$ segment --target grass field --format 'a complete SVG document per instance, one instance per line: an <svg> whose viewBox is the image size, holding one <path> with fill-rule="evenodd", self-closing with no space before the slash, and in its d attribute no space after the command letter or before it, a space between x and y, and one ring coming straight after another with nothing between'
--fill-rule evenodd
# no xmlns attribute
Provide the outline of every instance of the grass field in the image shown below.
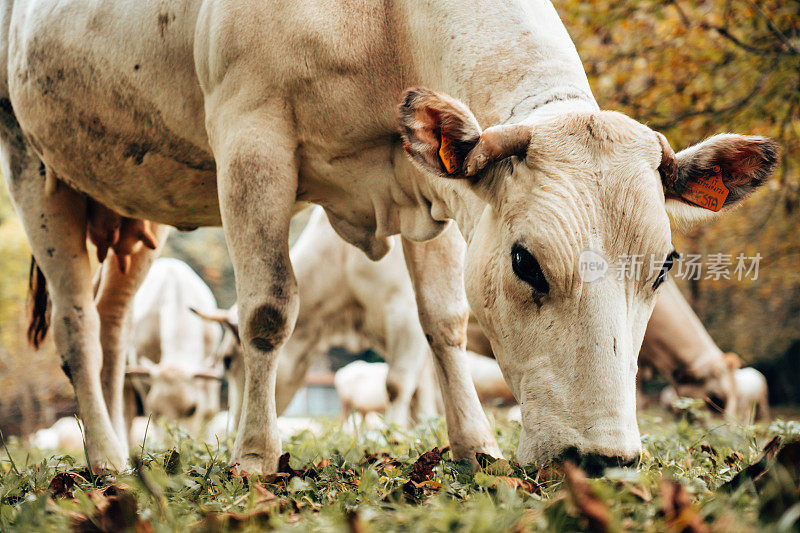
<svg viewBox="0 0 800 533"><path fill-rule="evenodd" d="M4 531L76 530L81 531L145 531L308 530L373 532L404 531L550 531L583 530L703 531L794 530L800 517L798 479L800 452L794 442L800 435L800 424L778 420L767 426L743 427L711 417L689 404L680 415L651 411L640 415L643 443L648 452L637 468L606 470L602 478L586 479L580 469L565 463L543 468L521 468L512 461L520 429L515 423L496 422L496 435L508 461L481 457L478 472L466 464L453 462L449 451L439 452L446 443L444 424L440 419L411 430L364 431L355 436L342 432L340 421L328 420L321 435L302 433L285 442L281 473L263 478L244 478L228 469L228 444L201 445L175 430L171 446L160 450L139 446L132 471L116 475L88 470L82 458L63 455L44 457L12 441L4 448L0 486L0 527Z"/></svg>

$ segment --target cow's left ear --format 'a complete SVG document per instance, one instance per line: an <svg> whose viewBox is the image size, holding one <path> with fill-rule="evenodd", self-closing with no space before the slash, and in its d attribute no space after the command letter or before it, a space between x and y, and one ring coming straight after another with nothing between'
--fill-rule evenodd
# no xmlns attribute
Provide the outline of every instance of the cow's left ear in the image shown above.
<svg viewBox="0 0 800 533"><path fill-rule="evenodd" d="M765 137L730 134L720 134L675 154L662 134L656 133L663 153L659 169L665 193L667 212L678 223L685 226L712 216L716 213L733 207L767 181L776 167L780 151L776 142Z"/></svg>

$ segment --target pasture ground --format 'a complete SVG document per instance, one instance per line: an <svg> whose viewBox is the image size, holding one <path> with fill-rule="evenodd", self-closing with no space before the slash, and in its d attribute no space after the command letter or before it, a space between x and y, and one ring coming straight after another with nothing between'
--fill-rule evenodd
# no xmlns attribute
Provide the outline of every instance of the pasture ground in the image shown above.
<svg viewBox="0 0 800 533"><path fill-rule="evenodd" d="M466 464L453 462L450 452L437 449L446 443L444 421L439 419L410 430L363 431L355 436L342 431L339 420L328 420L321 436L304 432L285 442L281 473L263 478L245 478L228 469L228 442L205 446L174 430L170 448L159 450L139 446L132 470L116 475L88 470L82 457L44 455L11 440L0 452L3 456L0 483L0 530L5 531L201 531L310 530L366 532L413 531L566 531L575 530L710 531L795 530L800 514L798 490L800 422L777 420L766 426L738 426L710 416L688 401L678 416L653 410L640 415L643 442L648 454L636 468L606 470L601 478L587 480L580 469L562 463L545 469L521 468L513 462L520 426L497 420L495 432L508 461L481 457L482 469L474 471Z"/></svg>

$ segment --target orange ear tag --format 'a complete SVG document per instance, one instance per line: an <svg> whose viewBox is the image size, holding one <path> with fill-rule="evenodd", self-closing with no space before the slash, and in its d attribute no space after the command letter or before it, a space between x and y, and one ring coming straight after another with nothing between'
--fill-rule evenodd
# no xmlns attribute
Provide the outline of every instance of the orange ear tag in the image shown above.
<svg viewBox="0 0 800 533"><path fill-rule="evenodd" d="M685 189L681 194L682 198L696 205L710 210L716 212L721 209L729 193L729 190L724 183L720 174L714 174L714 175L703 177L687 183Z"/></svg>
<svg viewBox="0 0 800 533"><path fill-rule="evenodd" d="M445 137L444 131L442 131L440 148L438 153L443 164L448 174L453 174L458 170L458 166L455 151L451 140L447 137Z"/></svg>

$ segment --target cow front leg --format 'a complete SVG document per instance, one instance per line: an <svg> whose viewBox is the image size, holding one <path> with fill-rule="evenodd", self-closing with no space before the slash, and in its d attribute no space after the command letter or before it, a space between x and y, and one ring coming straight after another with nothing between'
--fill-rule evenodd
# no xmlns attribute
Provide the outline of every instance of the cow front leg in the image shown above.
<svg viewBox="0 0 800 533"><path fill-rule="evenodd" d="M127 258L129 266L123 274L116 261L106 260L99 268L95 300L100 319L100 340L103 352L101 379L105 401L115 430L122 444L127 446L130 419L126 421L124 395L123 390L127 351L131 345L131 327L132 321L128 320L134 297L145 278L152 263L161 249L155 250L140 244ZM168 232L168 226L150 224L159 245L164 245Z"/></svg>
<svg viewBox="0 0 800 533"><path fill-rule="evenodd" d="M451 224L444 233L429 242L417 243L403 239L403 250L415 290L420 322L434 356L435 365L444 403L446 422L453 455L456 460L467 458L474 463L476 459L476 452L486 453L494 457L502 456L478 397L466 361L466 329L469 310L463 282L463 263L465 244L455 225Z"/></svg>
<svg viewBox="0 0 800 533"><path fill-rule="evenodd" d="M285 342L292 332L298 311L298 290L289 257L288 236L297 187L297 174L294 145L285 144L278 131L287 131L278 125L255 119L237 127L237 134L223 141L216 151L219 172L218 179L222 220L235 274L237 288L239 331L245 366L245 376L240 419L232 459L244 471L256 474L275 472L281 449L277 424L275 389L278 356Z"/></svg>

